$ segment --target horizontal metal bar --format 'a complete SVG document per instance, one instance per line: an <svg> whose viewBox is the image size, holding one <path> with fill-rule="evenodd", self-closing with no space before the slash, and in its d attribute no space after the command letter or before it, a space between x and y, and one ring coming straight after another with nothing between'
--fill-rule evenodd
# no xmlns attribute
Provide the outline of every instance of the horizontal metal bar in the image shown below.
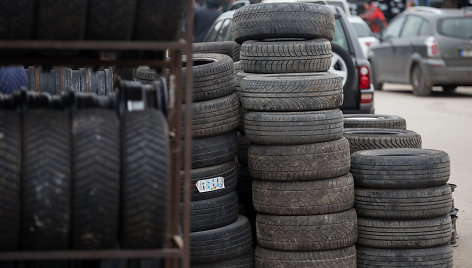
<svg viewBox="0 0 472 268"><path fill-rule="evenodd" d="M13 260L49 260L72 259L104 259L108 258L115 259L141 259L174 258L178 258L182 257L182 250L167 248L166 249L152 250L90 250L86 251L82 250L78 251L42 251L44 252L36 251L12 252L0 252L0 261Z"/></svg>
<svg viewBox="0 0 472 268"><path fill-rule="evenodd" d="M170 62L163 60L138 60L140 59L132 60L101 60L97 59L77 58L51 59L53 58L4 58L0 57L0 65L55 65L86 66L115 66L136 67L140 66L161 67L166 67L170 66Z"/></svg>

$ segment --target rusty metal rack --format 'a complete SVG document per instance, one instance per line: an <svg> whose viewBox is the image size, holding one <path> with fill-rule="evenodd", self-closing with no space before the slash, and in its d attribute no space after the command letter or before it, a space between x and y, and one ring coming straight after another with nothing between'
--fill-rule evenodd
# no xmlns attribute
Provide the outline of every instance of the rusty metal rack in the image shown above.
<svg viewBox="0 0 472 268"><path fill-rule="evenodd" d="M185 109L185 121L182 125L183 81L185 81L185 104L188 108L192 103L193 65L192 52L193 20L193 0L186 0L187 7L186 29L185 38L175 42L133 41L64 41L42 40L0 40L0 50L27 50L42 49L65 50L116 51L169 51L169 60L128 59L78 58L38 58L18 57L14 58L0 57L0 65L22 64L45 65L121 66L132 67L143 65L154 67L167 67L170 71L170 99L168 112L169 116L170 148L170 188L168 241L166 247L161 249L129 250L80 250L0 252L0 261L50 260L69 259L165 259L165 267L190 267L190 190L191 150L191 127L192 109ZM187 70L185 79L183 79L182 64L181 59L184 51L187 57L186 66ZM181 198L181 180L180 173L184 169L183 198ZM179 205L182 199L184 207L182 217L180 217ZM184 141L184 153L180 152ZM183 154L184 160L180 159Z"/></svg>

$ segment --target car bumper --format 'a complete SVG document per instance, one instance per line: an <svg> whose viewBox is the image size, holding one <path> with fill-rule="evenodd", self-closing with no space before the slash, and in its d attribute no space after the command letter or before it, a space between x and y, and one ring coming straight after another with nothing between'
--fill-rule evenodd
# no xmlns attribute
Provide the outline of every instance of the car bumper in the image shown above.
<svg viewBox="0 0 472 268"><path fill-rule="evenodd" d="M472 66L454 67L446 66L442 59L427 59L422 62L422 68L425 78L429 85L447 85L468 86L472 85Z"/></svg>

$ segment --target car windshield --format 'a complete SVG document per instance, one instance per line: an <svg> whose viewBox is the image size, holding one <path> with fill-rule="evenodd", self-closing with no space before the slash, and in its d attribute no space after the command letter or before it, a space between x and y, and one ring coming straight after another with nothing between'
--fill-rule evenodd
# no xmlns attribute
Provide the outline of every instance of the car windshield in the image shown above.
<svg viewBox="0 0 472 268"><path fill-rule="evenodd" d="M438 21L438 32L442 35L455 38L466 39L472 39L472 17L460 17L458 18L445 18Z"/></svg>
<svg viewBox="0 0 472 268"><path fill-rule="evenodd" d="M366 24L355 22L353 22L352 25L354 28L359 38L360 37L367 37L372 36L372 33L368 26Z"/></svg>

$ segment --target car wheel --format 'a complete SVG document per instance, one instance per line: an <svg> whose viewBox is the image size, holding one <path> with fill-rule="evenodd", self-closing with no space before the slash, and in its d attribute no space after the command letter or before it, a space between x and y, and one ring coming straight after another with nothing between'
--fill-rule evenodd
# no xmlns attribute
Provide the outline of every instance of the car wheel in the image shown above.
<svg viewBox="0 0 472 268"><path fill-rule="evenodd" d="M453 86L447 85L446 86L442 86L443 91L447 93L451 93L455 92L455 91L457 88L457 86Z"/></svg>
<svg viewBox="0 0 472 268"><path fill-rule="evenodd" d="M340 46L332 43L332 58L331 65L329 71L338 75L343 78L343 88L346 84L351 85L354 79L355 73L356 72L354 64L348 53Z"/></svg>
<svg viewBox="0 0 472 268"><path fill-rule="evenodd" d="M424 77L421 68L417 65L413 67L411 78L411 84L413 87L413 91L414 95L419 96L427 96L431 95L432 90L431 86L428 85L424 79Z"/></svg>

